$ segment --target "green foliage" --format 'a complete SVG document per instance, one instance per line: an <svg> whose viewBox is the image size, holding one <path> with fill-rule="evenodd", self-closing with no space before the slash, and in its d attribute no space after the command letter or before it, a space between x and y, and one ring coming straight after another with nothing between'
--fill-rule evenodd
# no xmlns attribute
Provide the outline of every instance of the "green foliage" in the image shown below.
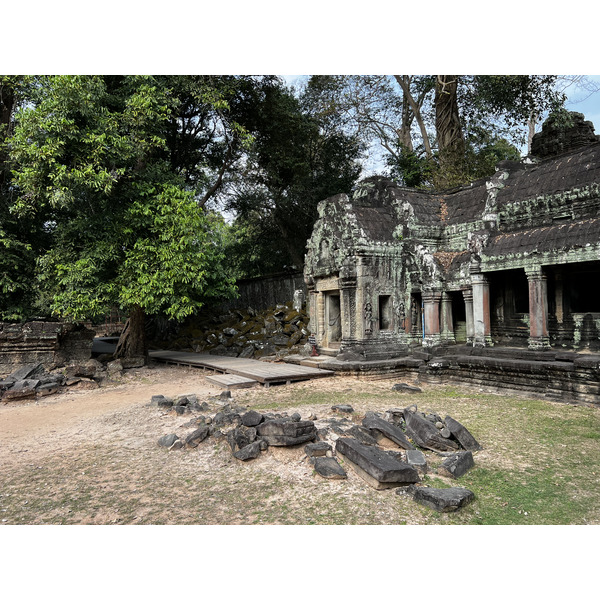
<svg viewBox="0 0 600 600"><path fill-rule="evenodd" d="M35 105L22 108L17 117L17 124L11 143L14 182L20 192L11 209L20 219L42 219L52 237L52 246L38 258L38 282L41 294L54 314L75 320L102 315L114 304L129 310L137 307L149 314L160 313L179 320L200 307L208 297L226 297L233 293L233 282L223 266L222 221L203 210L170 162L167 135L172 117L179 104L168 86L151 77L117 77L59 76L44 79L36 92Z"/></svg>
<svg viewBox="0 0 600 600"><path fill-rule="evenodd" d="M235 251L239 268L246 276L264 274L293 266L302 267L305 245L317 217L317 204L322 200L337 193L349 192L361 171L357 161L360 149L357 140L337 131L327 132L322 122L311 116L301 102L280 84L276 82L262 89L262 99L258 108L244 123L255 139L242 180L236 185L228 199L228 207L238 215L234 226L239 242Z"/></svg>

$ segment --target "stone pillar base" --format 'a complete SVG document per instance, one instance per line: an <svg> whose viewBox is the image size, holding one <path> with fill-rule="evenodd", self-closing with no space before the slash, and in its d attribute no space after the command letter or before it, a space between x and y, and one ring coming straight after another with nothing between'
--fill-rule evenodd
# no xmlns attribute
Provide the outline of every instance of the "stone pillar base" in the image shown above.
<svg viewBox="0 0 600 600"><path fill-rule="evenodd" d="M532 350L537 350L550 349L551 347L549 337L537 337L536 338L530 337L528 340L528 348Z"/></svg>

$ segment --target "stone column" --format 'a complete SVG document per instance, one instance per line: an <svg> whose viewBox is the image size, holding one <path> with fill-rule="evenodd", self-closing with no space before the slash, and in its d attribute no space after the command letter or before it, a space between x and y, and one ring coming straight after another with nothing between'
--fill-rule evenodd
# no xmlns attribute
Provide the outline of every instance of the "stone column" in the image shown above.
<svg viewBox="0 0 600 600"><path fill-rule="evenodd" d="M557 323L562 324L564 320L564 307L563 284L563 275L560 271L555 271L555 296L556 314L555 314Z"/></svg>
<svg viewBox="0 0 600 600"><path fill-rule="evenodd" d="M530 335L528 345L530 349L543 349L550 348L548 329L548 314L547 281L546 276L543 272L541 267L533 267L526 270L529 288L529 303Z"/></svg>
<svg viewBox="0 0 600 600"><path fill-rule="evenodd" d="M467 344L473 344L474 340L474 327L473 304L473 293L472 289L463 290L463 296L465 304L466 324L466 332Z"/></svg>
<svg viewBox="0 0 600 600"><path fill-rule="evenodd" d="M471 273L473 304L473 346L478 347L493 346L491 335L490 306L489 282L483 273Z"/></svg>
<svg viewBox="0 0 600 600"><path fill-rule="evenodd" d="M325 333L325 293L319 292L316 296L317 328L316 335L318 344L319 343L320 345L323 341Z"/></svg>
<svg viewBox="0 0 600 600"><path fill-rule="evenodd" d="M441 340L440 329L440 304L441 292L433 290L422 291L422 296L424 307L424 321L425 327L423 345L428 346L432 346L439 345Z"/></svg>
<svg viewBox="0 0 600 600"><path fill-rule="evenodd" d="M443 342L450 343L455 343L452 310L452 299L449 293L445 292L442 292L441 297L441 338Z"/></svg>

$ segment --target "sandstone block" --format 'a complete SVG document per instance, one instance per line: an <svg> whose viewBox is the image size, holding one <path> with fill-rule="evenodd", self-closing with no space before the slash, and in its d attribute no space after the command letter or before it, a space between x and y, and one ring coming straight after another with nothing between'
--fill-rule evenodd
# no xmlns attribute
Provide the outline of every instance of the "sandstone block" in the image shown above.
<svg viewBox="0 0 600 600"><path fill-rule="evenodd" d="M300 444L314 440L317 434L316 427L312 421L292 421L281 419L274 419L262 423L257 426L257 434L266 441L270 446L288 446Z"/></svg>
<svg viewBox="0 0 600 600"><path fill-rule="evenodd" d="M412 466L402 463L391 457L384 451L376 447L364 445L354 439L341 437L336 442L336 451L343 456L361 477L376 489L382 489L419 481L419 476L417 472Z"/></svg>
<svg viewBox="0 0 600 600"><path fill-rule="evenodd" d="M414 447L407 438L403 431L398 427L371 413L364 417L362 424L366 429L377 431L404 449L414 449Z"/></svg>

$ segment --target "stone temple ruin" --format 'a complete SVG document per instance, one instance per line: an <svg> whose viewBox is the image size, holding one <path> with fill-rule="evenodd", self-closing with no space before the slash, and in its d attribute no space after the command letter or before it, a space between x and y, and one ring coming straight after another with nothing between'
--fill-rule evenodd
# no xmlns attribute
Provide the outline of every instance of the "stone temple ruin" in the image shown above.
<svg viewBox="0 0 600 600"><path fill-rule="evenodd" d="M352 196L341 194L320 202L318 219L306 248L305 279L308 287L311 327L321 355L335 357L325 368L350 369L338 363L351 363L359 371L366 361L380 361L383 368L395 359L395 368L411 370L425 381L457 381L543 393L558 400L597 402L600 386L600 282L600 137L595 135L593 125L578 113L571 113L572 127L561 130L548 121L533 140L532 155L519 162L502 161L492 177L441 194L403 188L386 178L374 177L362 181Z"/></svg>

